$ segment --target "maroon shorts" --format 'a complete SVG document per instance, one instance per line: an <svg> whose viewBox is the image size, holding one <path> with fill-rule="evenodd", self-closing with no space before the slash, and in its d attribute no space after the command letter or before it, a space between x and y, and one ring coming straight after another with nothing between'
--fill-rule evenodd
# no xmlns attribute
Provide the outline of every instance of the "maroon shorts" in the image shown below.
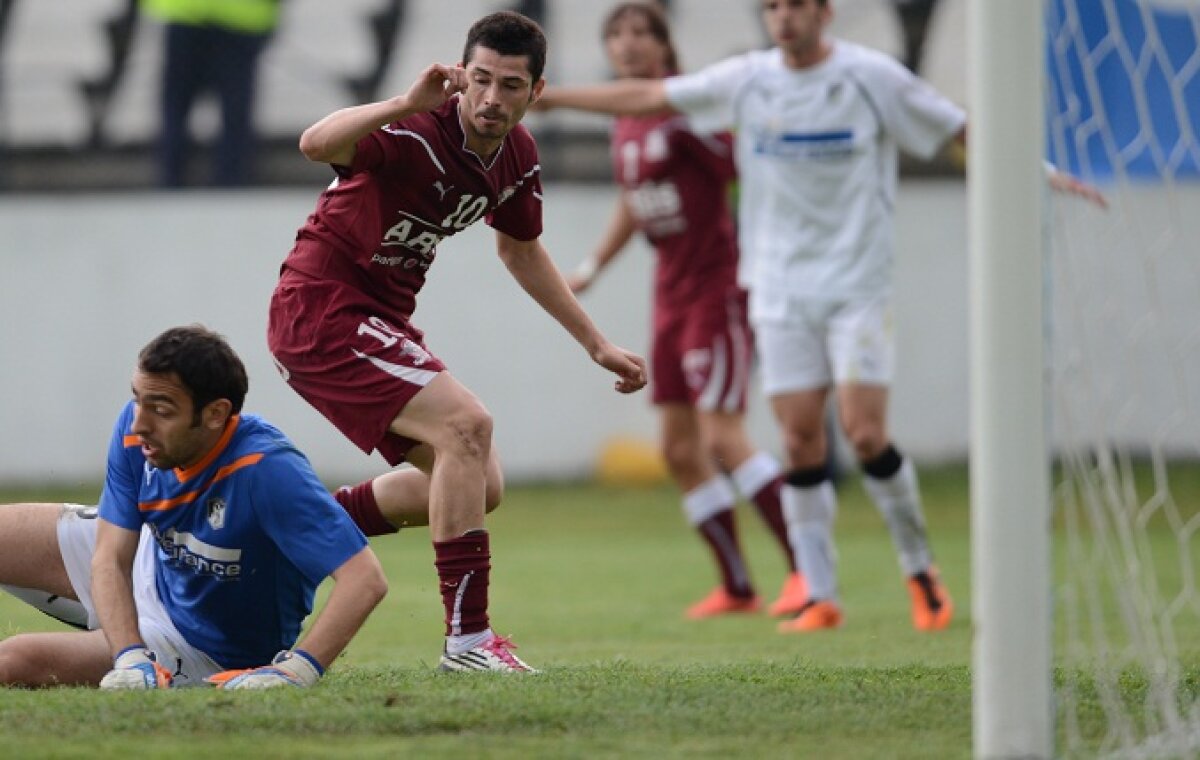
<svg viewBox="0 0 1200 760"><path fill-rule="evenodd" d="M653 383L652 399L655 404L684 403L702 411L745 412L748 382L753 358L753 338L746 312L746 297L744 291L733 291L725 295L694 301L680 308L672 308L659 303L655 306L651 372Z"/></svg>
<svg viewBox="0 0 1200 760"><path fill-rule="evenodd" d="M366 454L376 449L392 465L400 464L417 441L388 431L390 424L411 399L446 367L423 344L423 333L361 291L335 280L318 279L287 269L273 292L269 310L268 345L284 380Z"/></svg>

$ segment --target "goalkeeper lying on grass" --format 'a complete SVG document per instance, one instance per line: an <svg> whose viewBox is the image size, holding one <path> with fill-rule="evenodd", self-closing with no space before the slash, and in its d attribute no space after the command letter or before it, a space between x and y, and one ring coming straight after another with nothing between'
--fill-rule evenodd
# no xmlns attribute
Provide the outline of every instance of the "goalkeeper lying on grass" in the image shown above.
<svg viewBox="0 0 1200 760"><path fill-rule="evenodd" d="M312 686L347 644L387 590L383 571L363 536L314 475L306 459L281 432L256 416L239 414L248 385L243 364L222 337L199 326L169 329L141 350L132 383L132 397L118 418L109 448L106 479L98 508L49 503L0 506L0 582L6 590L84 631L20 634L0 642L0 684L22 686L77 685L141 689L210 684L225 688L265 688L284 685ZM315 588L328 575L336 581L331 595L303 641L297 644L303 620L311 612Z"/></svg>

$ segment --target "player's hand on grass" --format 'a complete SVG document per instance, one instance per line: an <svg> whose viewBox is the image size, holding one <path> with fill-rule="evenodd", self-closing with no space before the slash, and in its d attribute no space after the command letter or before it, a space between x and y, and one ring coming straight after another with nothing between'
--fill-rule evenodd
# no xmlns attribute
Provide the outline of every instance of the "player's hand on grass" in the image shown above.
<svg viewBox="0 0 1200 760"><path fill-rule="evenodd" d="M261 689L285 686L308 687L315 685L323 674L323 670L319 663L310 655L301 649L280 651L270 665L249 669L222 671L206 678L206 682L223 689Z"/></svg>
<svg viewBox="0 0 1200 760"><path fill-rule="evenodd" d="M617 374L619 378L615 384L615 389L622 393L630 393L638 391L646 385L647 375L645 360L638 355L609 343L604 343L593 356L594 361L603 367Z"/></svg>
<svg viewBox="0 0 1200 760"><path fill-rule="evenodd" d="M429 112L439 107L455 94L465 91L467 84L466 73L463 68L438 64L431 64L418 77L410 87L405 96L407 106L417 112Z"/></svg>
<svg viewBox="0 0 1200 760"><path fill-rule="evenodd" d="M154 654L141 643L126 648L116 655L113 667L102 679L99 685L101 689L145 689L168 688L172 682L172 676L168 670L156 662Z"/></svg>

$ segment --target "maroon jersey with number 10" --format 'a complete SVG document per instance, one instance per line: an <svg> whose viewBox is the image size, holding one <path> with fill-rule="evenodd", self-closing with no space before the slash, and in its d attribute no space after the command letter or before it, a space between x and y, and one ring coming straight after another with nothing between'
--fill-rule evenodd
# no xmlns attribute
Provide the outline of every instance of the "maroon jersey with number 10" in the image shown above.
<svg viewBox="0 0 1200 760"><path fill-rule="evenodd" d="M393 466L402 461L416 441L392 433L389 427L409 401L446 368L428 348L422 332L410 323L416 300L441 240L484 218L495 229L523 241L539 238L542 228L540 173L535 143L527 130L518 125L487 164L467 148L455 97L433 112L417 114L381 128L360 139L351 167L335 167L339 176L321 196L316 208L299 232L272 297L268 325L268 344L280 371L289 385L366 453L376 448Z"/></svg>
<svg viewBox="0 0 1200 760"><path fill-rule="evenodd" d="M467 147L458 114L458 96L432 112L417 114L374 131L359 141L352 167L338 167L339 176L321 196L316 208L298 233L296 243L283 266L323 279L336 279L358 288L388 307L390 316L408 321L415 307L415 299L436 256L438 243L483 218L491 227L520 240L533 240L542 234L540 169L535 142L527 130L519 124L505 139L497 154L486 164Z"/></svg>

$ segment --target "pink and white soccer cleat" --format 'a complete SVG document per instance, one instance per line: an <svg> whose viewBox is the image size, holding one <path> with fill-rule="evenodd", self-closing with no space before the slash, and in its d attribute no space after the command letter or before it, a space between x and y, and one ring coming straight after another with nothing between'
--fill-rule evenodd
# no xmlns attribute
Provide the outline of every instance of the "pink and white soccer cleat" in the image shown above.
<svg viewBox="0 0 1200 760"><path fill-rule="evenodd" d="M458 654L443 653L440 660L439 670L452 672L481 671L536 674L541 673L516 656L512 650L517 647L510 639L496 635L485 643Z"/></svg>

